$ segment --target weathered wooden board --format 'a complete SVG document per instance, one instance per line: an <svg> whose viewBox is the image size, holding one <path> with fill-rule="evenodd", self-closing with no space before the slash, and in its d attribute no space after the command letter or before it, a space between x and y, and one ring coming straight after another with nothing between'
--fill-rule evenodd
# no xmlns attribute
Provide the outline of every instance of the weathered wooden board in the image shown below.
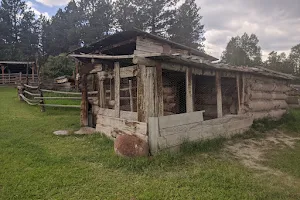
<svg viewBox="0 0 300 200"><path fill-rule="evenodd" d="M190 124L195 123L200 121L204 121L203 116L204 111L199 111L197 112L180 114L176 115L159 117L159 123L160 129L168 128L171 127L175 127L186 124Z"/></svg>
<svg viewBox="0 0 300 200"><path fill-rule="evenodd" d="M133 66L125 67L120 68L120 78L126 78L135 77L137 74L137 65Z"/></svg>
<svg viewBox="0 0 300 200"><path fill-rule="evenodd" d="M97 115L97 123L96 128L97 132L99 132L103 133L109 137L116 138L117 135L127 134L128 135L135 135L145 141L148 141L147 130L147 123L140 122L129 120L117 118L114 118L101 115Z"/></svg>
<svg viewBox="0 0 300 200"><path fill-rule="evenodd" d="M123 119L132 120L137 121L137 112L120 111L120 118ZM115 110L111 109L109 109L99 108L98 113L98 115L101 115L109 117L115 117Z"/></svg>

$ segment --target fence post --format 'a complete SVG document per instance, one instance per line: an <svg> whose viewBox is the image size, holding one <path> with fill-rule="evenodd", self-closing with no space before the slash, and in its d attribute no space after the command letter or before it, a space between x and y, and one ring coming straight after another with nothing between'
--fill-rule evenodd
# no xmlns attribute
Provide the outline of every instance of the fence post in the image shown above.
<svg viewBox="0 0 300 200"><path fill-rule="evenodd" d="M22 84L22 72L20 72L19 75L20 84Z"/></svg>

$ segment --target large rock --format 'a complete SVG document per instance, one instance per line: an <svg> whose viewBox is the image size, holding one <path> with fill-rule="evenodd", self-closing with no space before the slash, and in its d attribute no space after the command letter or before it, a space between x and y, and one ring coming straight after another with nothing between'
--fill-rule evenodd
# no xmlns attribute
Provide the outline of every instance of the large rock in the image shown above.
<svg viewBox="0 0 300 200"><path fill-rule="evenodd" d="M127 135L119 135L116 139L114 145L114 149L116 153L117 154L124 157L139 157L148 156L149 154L149 147L147 143L141 139L135 136Z"/></svg>

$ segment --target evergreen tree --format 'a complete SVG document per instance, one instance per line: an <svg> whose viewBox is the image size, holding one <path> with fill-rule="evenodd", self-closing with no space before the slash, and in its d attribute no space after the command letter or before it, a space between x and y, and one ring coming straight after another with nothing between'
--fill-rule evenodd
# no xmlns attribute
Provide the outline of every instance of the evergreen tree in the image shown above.
<svg viewBox="0 0 300 200"><path fill-rule="evenodd" d="M293 66L294 72L295 75L300 76L300 44L297 45L293 47L292 46L291 52L289 56L290 61L292 66Z"/></svg>
<svg viewBox="0 0 300 200"><path fill-rule="evenodd" d="M201 23L202 16L200 16L199 11L200 11L200 7L198 7L195 1L196 0L186 0L179 8L177 11L175 19L175 23L172 25L168 31L171 40L185 45L194 48L198 49L202 49L203 47L203 43L201 43L205 40L204 35L204 27Z"/></svg>
<svg viewBox="0 0 300 200"><path fill-rule="evenodd" d="M152 1L146 0L135 0L135 5L136 3L140 23L143 24L143 30L148 31L153 34L154 34L158 35L167 37L166 33L168 29L174 22L176 11L175 7L178 2L178 0L150 0Z"/></svg>
<svg viewBox="0 0 300 200"><path fill-rule="evenodd" d="M131 0L119 0L114 3L114 11L115 23L117 30L121 30L123 31L130 30L135 27L140 29L144 29L143 26L144 25L140 22L140 18L137 5Z"/></svg>
<svg viewBox="0 0 300 200"><path fill-rule="evenodd" d="M276 51L272 51L269 55L267 60L266 60L264 64L265 66L266 67L273 70L285 73L292 74L294 73L293 67L290 62L290 59L288 59L285 53L278 54Z"/></svg>
<svg viewBox="0 0 300 200"><path fill-rule="evenodd" d="M246 32L242 37L239 36L231 38L222 56L221 61L225 63L237 66L255 66L260 65L262 64L261 51L261 47L258 45L259 41L256 35L251 33L250 37Z"/></svg>
<svg viewBox="0 0 300 200"><path fill-rule="evenodd" d="M113 20L113 5L111 0L83 0L80 2L80 6L82 10L82 13L84 13L84 18L83 23L85 24L84 26L83 39L84 43L90 43L96 41L94 40L98 40L111 32Z"/></svg>

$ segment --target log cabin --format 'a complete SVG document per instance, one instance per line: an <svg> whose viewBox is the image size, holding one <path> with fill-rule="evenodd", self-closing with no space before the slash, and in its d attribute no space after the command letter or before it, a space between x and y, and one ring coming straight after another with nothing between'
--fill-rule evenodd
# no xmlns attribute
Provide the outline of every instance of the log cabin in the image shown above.
<svg viewBox="0 0 300 200"><path fill-rule="evenodd" d="M25 62L19 61L0 61L0 75L1 73L0 80L0 84L5 85L16 85L20 83L33 83L37 81L37 71L36 67L35 62L29 62L23 61Z"/></svg>
<svg viewBox="0 0 300 200"><path fill-rule="evenodd" d="M255 119L269 117L278 119L287 112L286 94L289 89L289 82L294 78L290 75L281 73L260 67L237 67L215 62L217 59L205 53L139 30L135 30L113 34L86 47L79 48L72 52L71 57L76 58L80 71L82 95L81 114L81 126L95 127L97 131L106 135L111 138L115 138L119 135L134 135L147 142L150 147L151 155L163 150L177 148L186 140L193 141L223 137L229 137L233 135L242 133L249 129ZM87 94L96 94L92 96Z"/></svg>

